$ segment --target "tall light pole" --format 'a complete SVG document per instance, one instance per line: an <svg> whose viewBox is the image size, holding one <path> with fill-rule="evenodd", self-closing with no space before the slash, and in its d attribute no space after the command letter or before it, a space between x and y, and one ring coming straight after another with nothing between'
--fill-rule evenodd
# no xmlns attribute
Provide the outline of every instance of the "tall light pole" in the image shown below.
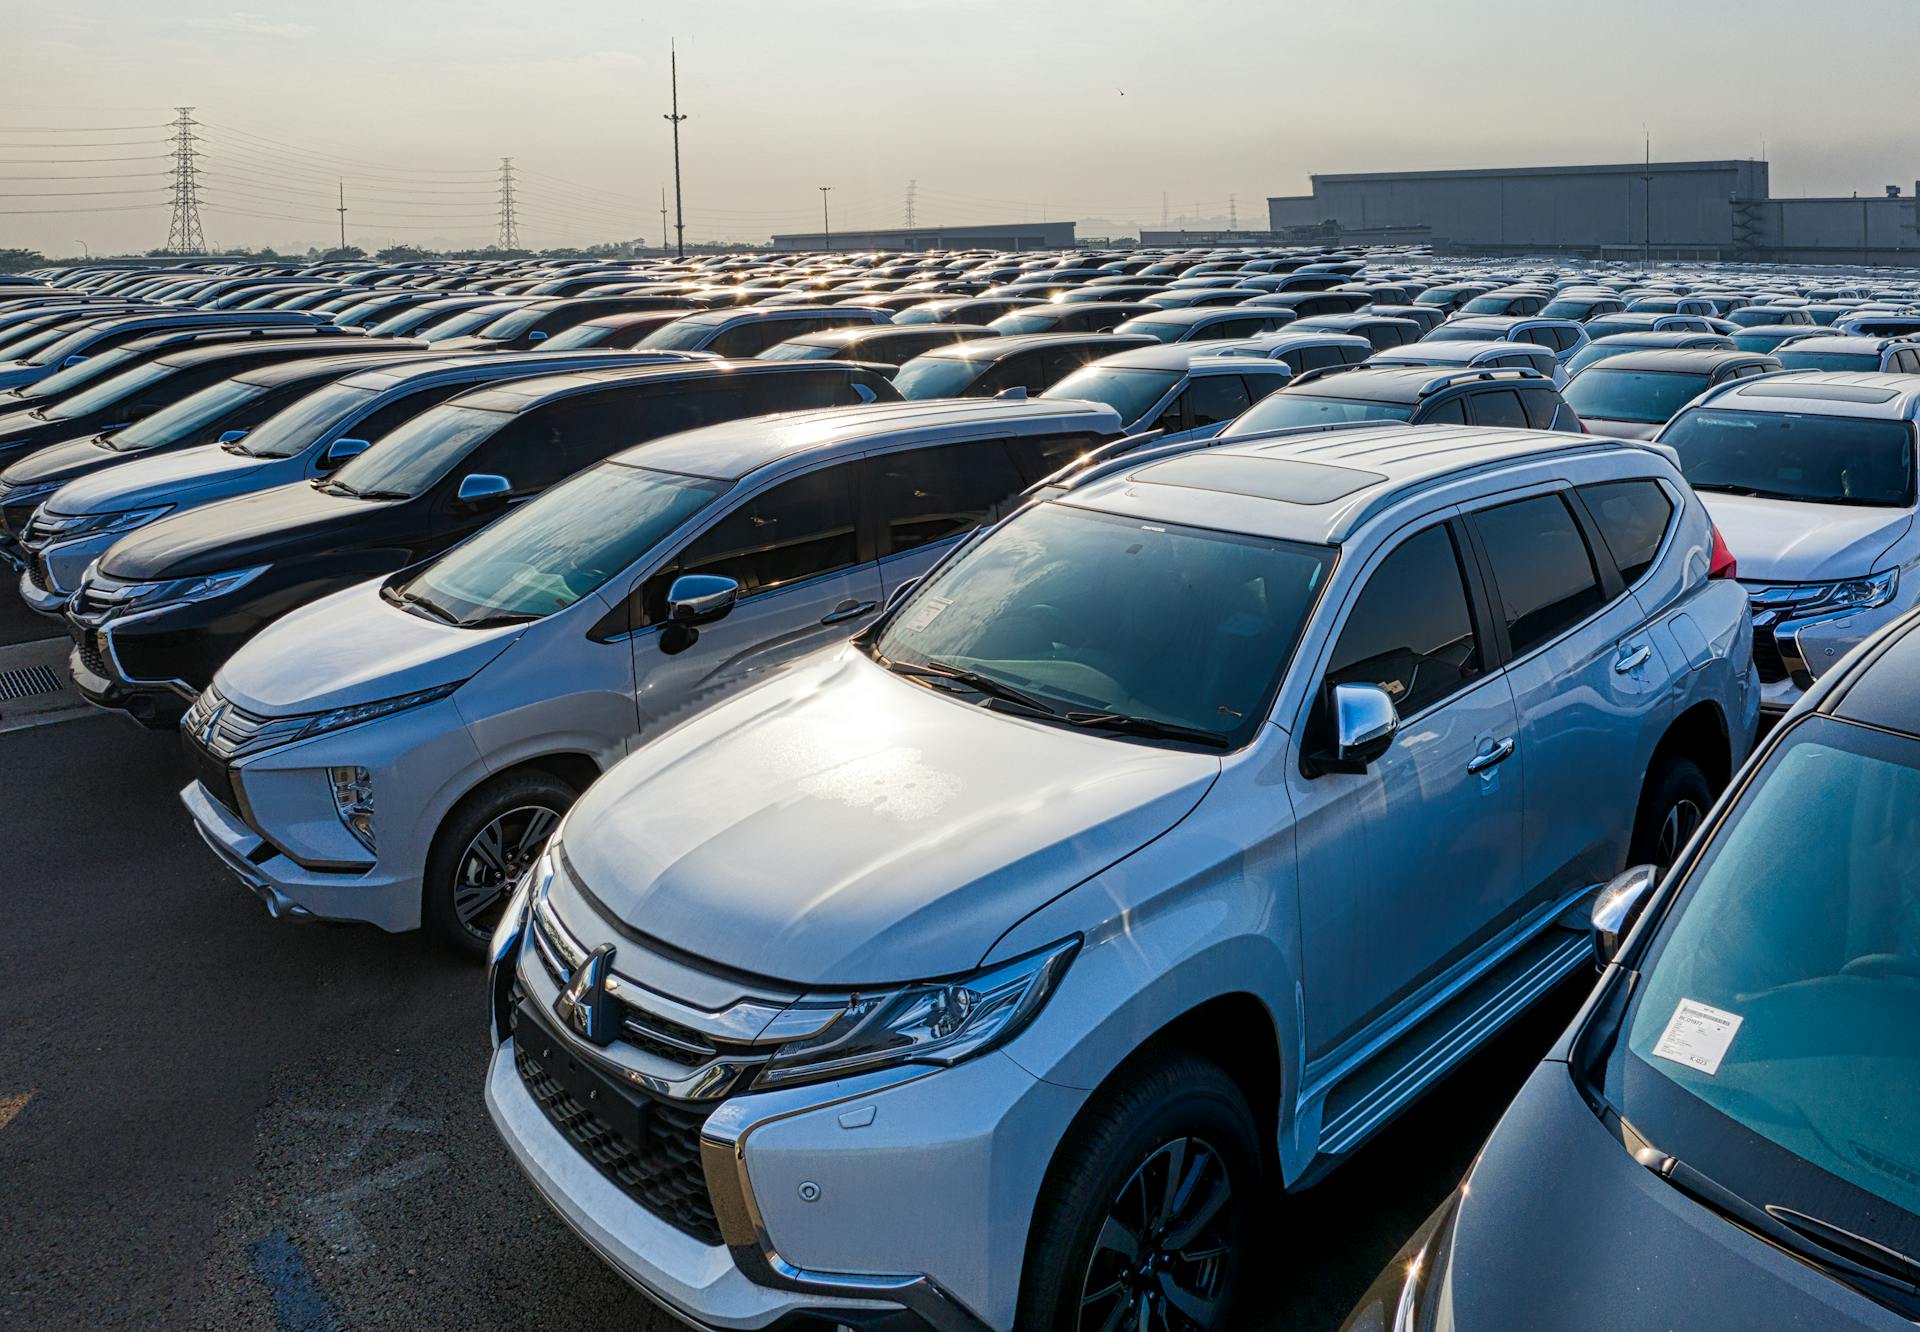
<svg viewBox="0 0 1920 1332"><path fill-rule="evenodd" d="M831 251L831 233L828 209L828 194L832 187L827 185L818 187L822 197L824 250Z"/></svg>
<svg viewBox="0 0 1920 1332"><path fill-rule="evenodd" d="M90 250L84 239L76 238L76 243L81 244L83 251L83 257L90 260Z"/></svg>
<svg viewBox="0 0 1920 1332"><path fill-rule="evenodd" d="M675 213L678 257L685 258L685 249L679 126L687 117L678 111L677 90L677 51L670 43L670 59L672 111L663 117L672 124L673 149L675 184Z"/></svg>

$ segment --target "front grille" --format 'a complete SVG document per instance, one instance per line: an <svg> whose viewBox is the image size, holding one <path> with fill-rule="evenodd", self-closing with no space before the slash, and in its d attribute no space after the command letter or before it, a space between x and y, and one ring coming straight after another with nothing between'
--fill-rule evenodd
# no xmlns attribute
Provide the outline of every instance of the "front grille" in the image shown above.
<svg viewBox="0 0 1920 1332"><path fill-rule="evenodd" d="M696 1030L619 1000L622 1012L622 1025L617 1040L685 1070L699 1068L720 1056L722 1047ZM533 917L534 952L556 987L563 988L572 980L571 970L560 956L558 942L551 936L544 914L536 912ZM745 1053L741 1047L729 1046L730 1053Z"/></svg>
<svg viewBox="0 0 1920 1332"><path fill-rule="evenodd" d="M515 1067L531 1097L554 1126L608 1179L650 1212L706 1245L720 1245L722 1240L700 1161L699 1132L713 1106L695 1107L625 1092L586 1068L536 1021L520 1020L515 1023ZM565 1064L576 1088L595 1079L603 1083L587 1094L617 1100L636 1130L626 1133L586 1107L548 1064Z"/></svg>
<svg viewBox="0 0 1920 1332"><path fill-rule="evenodd" d="M76 651L83 666L97 678L111 680L113 675L104 651L102 637L96 632L89 631L81 634L76 644Z"/></svg>
<svg viewBox="0 0 1920 1332"><path fill-rule="evenodd" d="M27 577L30 584L39 591L50 593L53 589L44 561L37 555L28 560Z"/></svg>
<svg viewBox="0 0 1920 1332"><path fill-rule="evenodd" d="M1754 631L1753 654L1760 680L1767 684L1777 683L1788 679L1789 673L1780 654L1777 639L1770 628L1756 626Z"/></svg>
<svg viewBox="0 0 1920 1332"><path fill-rule="evenodd" d="M274 718L252 713L231 702L210 685L198 696L182 722L183 731L195 738L216 758L223 761L291 739L312 720L306 716Z"/></svg>

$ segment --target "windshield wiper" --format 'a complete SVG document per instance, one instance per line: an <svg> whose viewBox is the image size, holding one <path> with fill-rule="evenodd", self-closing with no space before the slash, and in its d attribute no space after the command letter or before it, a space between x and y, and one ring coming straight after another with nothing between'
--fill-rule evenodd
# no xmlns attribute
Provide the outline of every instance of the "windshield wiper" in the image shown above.
<svg viewBox="0 0 1920 1332"><path fill-rule="evenodd" d="M899 661L882 657L881 664L893 672L926 679L951 681L981 694L1008 702L1044 716L1058 716L1055 709L1037 698L984 674L936 661L919 664Z"/></svg>
<svg viewBox="0 0 1920 1332"><path fill-rule="evenodd" d="M1734 485L1729 483L1718 484L1712 483L1694 483L1694 489L1747 497L1789 501L1806 502L1804 497L1756 487Z"/></svg>
<svg viewBox="0 0 1920 1332"><path fill-rule="evenodd" d="M456 621L461 627L469 629L483 629L535 621L541 617L533 613L521 612L501 612L474 620Z"/></svg>
<svg viewBox="0 0 1920 1332"><path fill-rule="evenodd" d="M219 445L222 450L234 455L245 456L256 456L242 444L238 441L228 441Z"/></svg>
<svg viewBox="0 0 1920 1332"><path fill-rule="evenodd" d="M1064 718L1071 725L1093 730L1104 730L1150 738L1182 740L1224 750L1231 746L1227 737L1204 729L1127 714L1108 712L1068 712Z"/></svg>
<svg viewBox="0 0 1920 1332"><path fill-rule="evenodd" d="M322 478L313 480L310 484L318 491L327 494L357 497L361 494L349 486L336 480Z"/></svg>
<svg viewBox="0 0 1920 1332"><path fill-rule="evenodd" d="M459 618L451 611L424 596L391 587L382 587L381 594L384 599L395 605L416 608L433 618L449 624L460 624Z"/></svg>
<svg viewBox="0 0 1920 1332"><path fill-rule="evenodd" d="M1895 1250L1779 1205L1756 1206L1681 1160L1649 1144L1634 1152L1635 1160L1690 1198L1785 1252L1908 1318L1920 1317L1920 1263Z"/></svg>

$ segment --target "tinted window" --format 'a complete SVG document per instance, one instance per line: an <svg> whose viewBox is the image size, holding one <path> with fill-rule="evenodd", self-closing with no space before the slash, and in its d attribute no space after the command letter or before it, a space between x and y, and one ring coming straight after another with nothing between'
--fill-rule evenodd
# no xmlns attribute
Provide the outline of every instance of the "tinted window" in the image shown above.
<svg viewBox="0 0 1920 1332"><path fill-rule="evenodd" d="M1519 396L1529 427L1535 429L1550 429L1560 403L1554 394L1540 389L1519 391Z"/></svg>
<svg viewBox="0 0 1920 1332"><path fill-rule="evenodd" d="M1528 421L1516 391L1502 389L1470 395L1470 410L1475 425L1506 428L1527 428Z"/></svg>
<svg viewBox="0 0 1920 1332"><path fill-rule="evenodd" d="M1335 647L1328 674L1331 683L1372 683L1388 691L1402 716L1408 717L1463 687L1482 673L1481 657L1473 630L1460 562L1450 533L1443 525L1414 536L1393 551L1366 581Z"/></svg>
<svg viewBox="0 0 1920 1332"><path fill-rule="evenodd" d="M1663 487L1651 480L1614 482L1583 487L1579 490L1624 580L1629 584L1636 582L1652 564L1675 510Z"/></svg>
<svg viewBox="0 0 1920 1332"><path fill-rule="evenodd" d="M1193 381L1186 395L1193 427L1207 426L1234 419L1251 405L1243 380L1233 375L1207 375Z"/></svg>
<svg viewBox="0 0 1920 1332"><path fill-rule="evenodd" d="M1419 424L1464 424L1466 420L1463 398L1454 397L1421 409L1419 419Z"/></svg>
<svg viewBox="0 0 1920 1332"><path fill-rule="evenodd" d="M1662 432L1661 441L1677 449L1686 479L1697 489L1807 502L1905 507L1914 501L1914 427L1903 421L1828 415L1720 411L1695 408L1683 412Z"/></svg>
<svg viewBox="0 0 1920 1332"><path fill-rule="evenodd" d="M1553 494L1510 504L1476 514L1475 520L1490 559L1513 654L1517 657L1548 641L1585 618L1602 604L1602 591L1587 545L1564 499Z"/></svg>
<svg viewBox="0 0 1920 1332"><path fill-rule="evenodd" d="M1288 381L1286 377L1278 374L1264 375L1242 376L1241 382L1248 395L1249 402L1255 402L1284 387Z"/></svg>
<svg viewBox="0 0 1920 1332"><path fill-rule="evenodd" d="M1006 443L1011 457L1026 484L1030 485L1052 474L1072 461L1107 442L1109 437L1085 433L1014 438Z"/></svg>
<svg viewBox="0 0 1920 1332"><path fill-rule="evenodd" d="M787 585L854 565L857 560L857 540L850 486L851 464L825 468L779 484L747 500L690 543L676 563L676 573L716 573L738 580L743 596Z"/></svg>
<svg viewBox="0 0 1920 1332"><path fill-rule="evenodd" d="M991 440L902 451L869 458L864 465L881 536L880 554L897 553L963 533L999 516L1000 507L1026 485L1002 442Z"/></svg>

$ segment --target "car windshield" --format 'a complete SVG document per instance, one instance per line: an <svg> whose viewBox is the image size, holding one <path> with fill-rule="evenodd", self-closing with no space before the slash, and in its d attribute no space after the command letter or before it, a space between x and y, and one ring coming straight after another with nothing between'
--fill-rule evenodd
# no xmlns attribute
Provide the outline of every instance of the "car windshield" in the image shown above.
<svg viewBox="0 0 1920 1332"><path fill-rule="evenodd" d="M602 587L726 490L723 482L609 462L572 478L511 513L395 587L399 600L418 604L434 618L469 627L509 620L533 620L562 610Z"/></svg>
<svg viewBox="0 0 1920 1332"><path fill-rule="evenodd" d="M1870 352L1832 352L1800 351L1788 346L1779 349L1775 354L1784 368L1791 370L1843 371L1859 371L1878 372L1881 367L1879 354Z"/></svg>
<svg viewBox="0 0 1920 1332"><path fill-rule="evenodd" d="M106 442L108 447L118 452L137 452L163 445L196 441L211 432L218 423L240 408L271 391L266 387L234 378L213 384L176 401L110 436Z"/></svg>
<svg viewBox="0 0 1920 1332"><path fill-rule="evenodd" d="M235 447L233 451L263 458L289 458L301 453L325 435L338 423L358 411L378 396L377 391L336 382L307 393L266 419Z"/></svg>
<svg viewBox="0 0 1920 1332"><path fill-rule="evenodd" d="M778 344L761 353L759 359L784 360L830 359L843 353L859 360L857 349L850 350L832 345L816 344L797 339Z"/></svg>
<svg viewBox="0 0 1920 1332"><path fill-rule="evenodd" d="M1920 883L1911 870L1920 839L1920 741L1816 716L1800 724L1767 762L1688 878L1653 939L1605 1073L1608 1096L1638 1133L1756 1206L1792 1209L1910 1255L1920 1253L1920 1009Z"/></svg>
<svg viewBox="0 0 1920 1332"><path fill-rule="evenodd" d="M590 348L600 345L612 337L616 330L613 326L584 323L557 333L541 345L548 352Z"/></svg>
<svg viewBox="0 0 1920 1332"><path fill-rule="evenodd" d="M1541 317L1582 319L1589 313L1597 302L1592 300L1574 299L1552 301L1540 311Z"/></svg>
<svg viewBox="0 0 1920 1332"><path fill-rule="evenodd" d="M509 414L462 406L441 405L408 420L384 437L378 446L351 460L330 477L329 488L358 496L380 498L410 498L426 491L471 451L473 447L514 418Z"/></svg>
<svg viewBox="0 0 1920 1332"><path fill-rule="evenodd" d="M1379 400L1350 399L1283 390L1267 396L1230 424L1223 433L1223 437L1244 435L1273 429L1317 426L1360 421L1407 421L1412 414L1413 404Z"/></svg>
<svg viewBox="0 0 1920 1332"><path fill-rule="evenodd" d="M710 316L700 315L690 316L670 322L651 332L637 344L641 349L696 350L736 313L731 311L719 311Z"/></svg>
<svg viewBox="0 0 1920 1332"><path fill-rule="evenodd" d="M1648 349L1646 344L1629 341L1614 342L1610 339L1590 342L1573 355L1566 365L1570 374L1577 376L1588 367L1600 361L1631 351Z"/></svg>
<svg viewBox="0 0 1920 1332"><path fill-rule="evenodd" d="M95 339L97 335L93 330L83 330L77 333L65 327L40 331L8 346L5 354L9 360L24 360L36 366L54 365Z"/></svg>
<svg viewBox="0 0 1920 1332"><path fill-rule="evenodd" d="M1681 413L1659 438L1678 452L1685 477L1696 489L1818 503L1905 507L1913 504L1915 485L1914 428L1905 421L1788 413L1734 412L1699 409Z"/></svg>
<svg viewBox="0 0 1920 1332"><path fill-rule="evenodd" d="M369 327L366 334L373 337L403 335L426 336L413 331L424 325L430 324L437 319L445 319L462 311L460 306L435 308L429 303L399 310Z"/></svg>
<svg viewBox="0 0 1920 1332"><path fill-rule="evenodd" d="M176 368L160 362L150 362L124 371L45 408L45 418L55 420L70 420L110 408L143 389L169 376Z"/></svg>
<svg viewBox="0 0 1920 1332"><path fill-rule="evenodd" d="M429 343L467 335L490 324L500 316L510 306L490 305L462 311L414 335Z"/></svg>
<svg viewBox="0 0 1920 1332"><path fill-rule="evenodd" d="M1042 393L1041 397L1091 401L1111 406L1118 414L1122 423L1129 426L1138 421L1181 380L1180 372L1133 368L1107 368L1094 364L1076 370Z"/></svg>
<svg viewBox="0 0 1920 1332"><path fill-rule="evenodd" d="M1471 299L1461 307L1461 313L1469 315L1504 315L1515 298L1498 295L1485 295Z"/></svg>
<svg viewBox="0 0 1920 1332"><path fill-rule="evenodd" d="M1193 325L1185 323L1163 323L1137 317L1116 328L1116 332L1149 336L1160 342L1169 344L1177 342L1193 329Z"/></svg>
<svg viewBox="0 0 1920 1332"><path fill-rule="evenodd" d="M970 357L924 354L906 362L893 380L894 386L905 399L930 399L960 396L992 363Z"/></svg>
<svg viewBox="0 0 1920 1332"><path fill-rule="evenodd" d="M542 318L551 313L550 307L544 301L522 307L500 316L480 329L476 336L490 340L511 340L531 330Z"/></svg>
<svg viewBox="0 0 1920 1332"><path fill-rule="evenodd" d="M1666 423L1679 409L1708 388L1708 377L1703 374L1608 369L1603 367L1575 376L1563 390L1563 398L1580 418L1655 424Z"/></svg>
<svg viewBox="0 0 1920 1332"><path fill-rule="evenodd" d="M1218 748L1245 743L1262 720L1333 560L1331 549L1112 515L1050 503L1026 510L930 577L886 623L871 645L880 659L906 671L955 672L980 677L982 699L1009 691L1038 705L1040 719L1123 732L1131 721L1144 739L1156 725Z"/></svg>
<svg viewBox="0 0 1920 1332"><path fill-rule="evenodd" d="M1458 341L1501 341L1505 339L1501 330L1481 327L1466 327L1455 325L1443 325L1425 336L1423 340L1435 342Z"/></svg>
<svg viewBox="0 0 1920 1332"><path fill-rule="evenodd" d="M52 400L106 377L138 360L142 353L129 345L87 359L12 391L10 396L25 399Z"/></svg>

